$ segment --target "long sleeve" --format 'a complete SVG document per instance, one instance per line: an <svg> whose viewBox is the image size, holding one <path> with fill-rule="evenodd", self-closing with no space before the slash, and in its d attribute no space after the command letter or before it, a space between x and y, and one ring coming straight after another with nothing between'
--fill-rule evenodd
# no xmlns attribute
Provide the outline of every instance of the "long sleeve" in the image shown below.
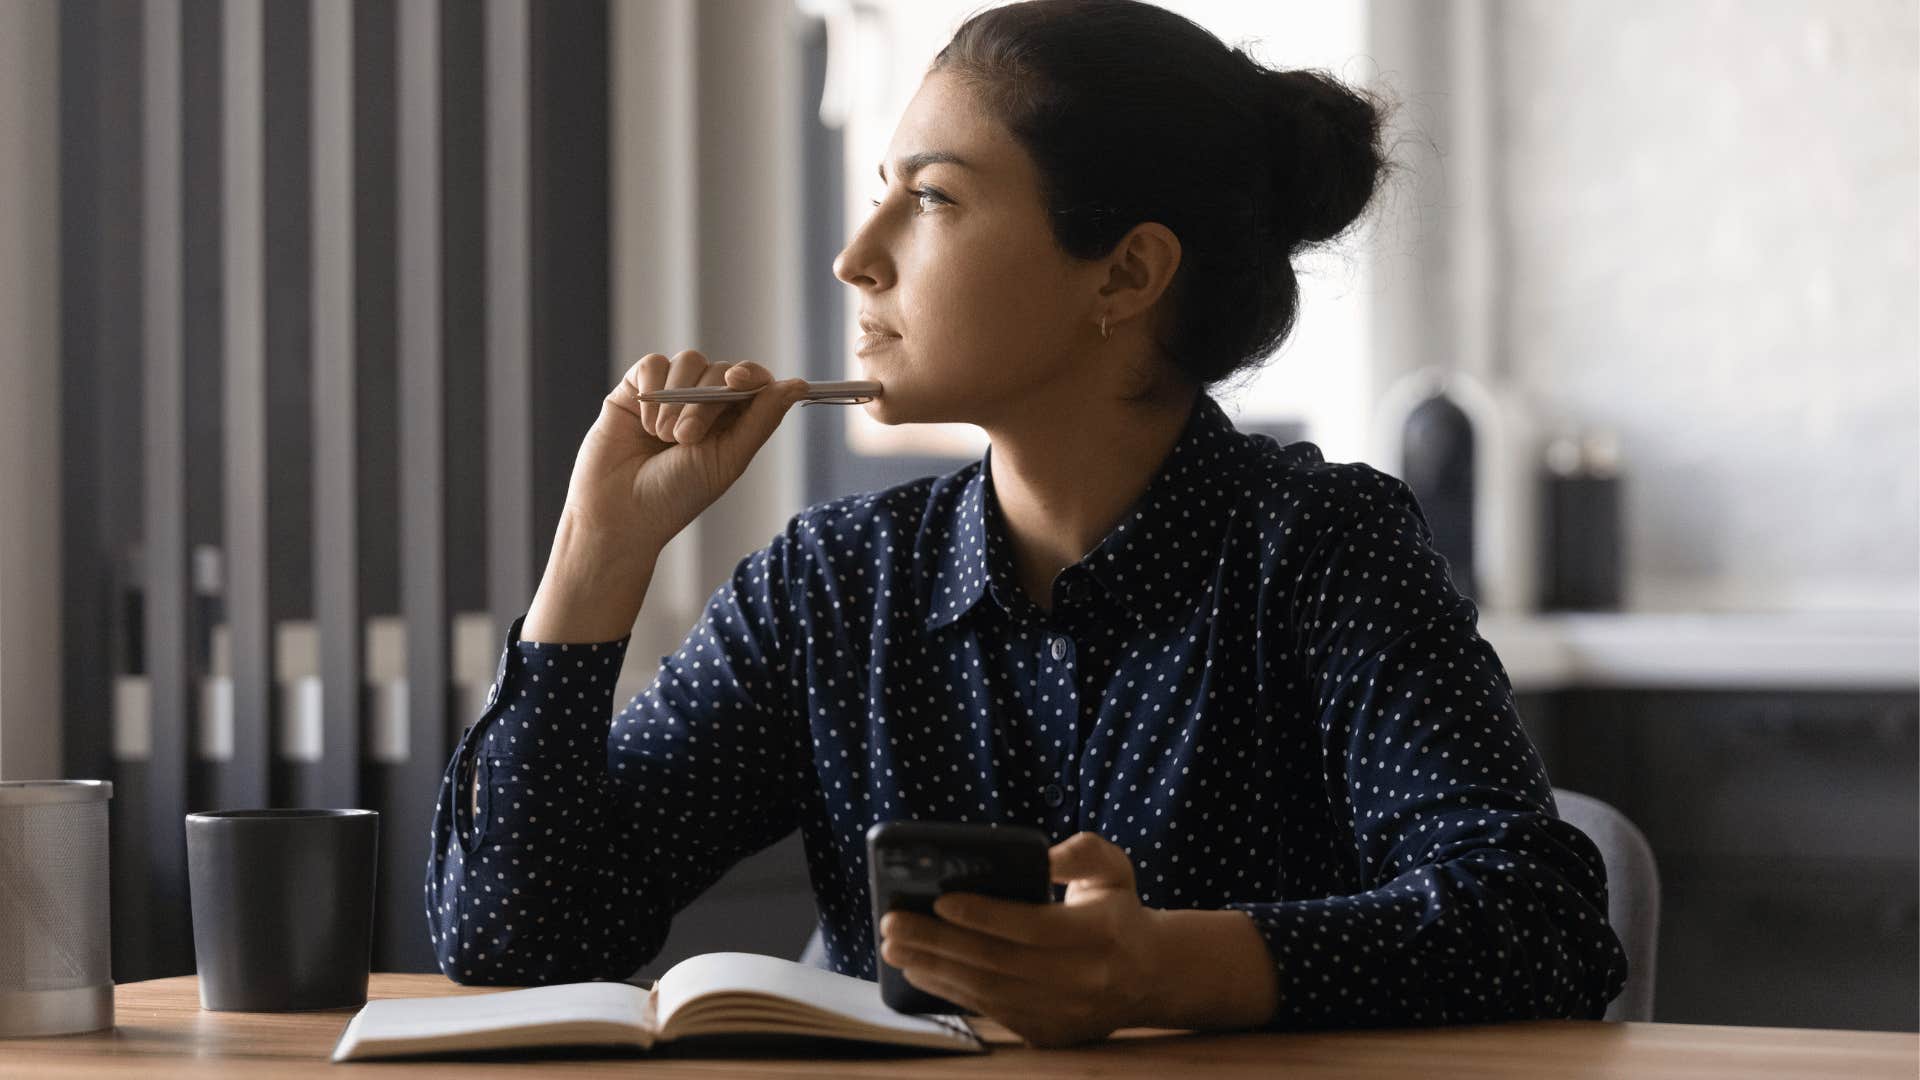
<svg viewBox="0 0 1920 1080"><path fill-rule="evenodd" d="M1455 589L1411 493L1399 486L1392 506L1333 527L1308 555L1292 594L1299 657L1315 695L1325 796L1351 835L1357 893L1304 900L1226 905L1249 913L1269 945L1280 979L1279 1027L1414 1025L1557 1017L1598 1018L1625 982L1625 953L1606 921L1606 876L1597 848L1583 833L1560 819L1542 763L1522 728L1505 670L1476 629L1478 609Z"/></svg>
<svg viewBox="0 0 1920 1080"><path fill-rule="evenodd" d="M716 591L675 655L664 657L651 684L611 718L613 691L628 641L567 645L519 641L519 620L511 628L486 713L469 729L448 765L439 791L426 878L426 913L439 967L458 983L516 985L627 978L659 952L674 916L734 864L792 831L799 821L799 794L812 766L804 718L792 705L784 536L746 558ZM478 813L469 804L467 779L478 770Z"/></svg>

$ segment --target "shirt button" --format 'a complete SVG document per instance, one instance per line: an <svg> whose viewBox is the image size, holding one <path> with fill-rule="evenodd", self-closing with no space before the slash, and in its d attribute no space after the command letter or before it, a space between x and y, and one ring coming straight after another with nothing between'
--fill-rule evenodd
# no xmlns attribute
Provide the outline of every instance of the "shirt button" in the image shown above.
<svg viewBox="0 0 1920 1080"><path fill-rule="evenodd" d="M1065 796L1064 788L1059 783L1050 783L1045 788L1043 793L1047 806L1057 808L1063 803Z"/></svg>
<svg viewBox="0 0 1920 1080"><path fill-rule="evenodd" d="M1067 640L1063 637L1055 637L1051 646L1051 655L1054 660L1059 661L1065 658L1068 648Z"/></svg>

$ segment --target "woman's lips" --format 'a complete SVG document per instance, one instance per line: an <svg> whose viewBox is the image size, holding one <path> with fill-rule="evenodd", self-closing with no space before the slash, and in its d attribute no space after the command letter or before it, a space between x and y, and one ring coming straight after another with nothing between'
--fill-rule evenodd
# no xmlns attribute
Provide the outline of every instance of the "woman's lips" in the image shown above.
<svg viewBox="0 0 1920 1080"><path fill-rule="evenodd" d="M861 335L857 340L855 349L856 355L863 355L867 353L884 347L899 340L899 335L874 333L868 332Z"/></svg>

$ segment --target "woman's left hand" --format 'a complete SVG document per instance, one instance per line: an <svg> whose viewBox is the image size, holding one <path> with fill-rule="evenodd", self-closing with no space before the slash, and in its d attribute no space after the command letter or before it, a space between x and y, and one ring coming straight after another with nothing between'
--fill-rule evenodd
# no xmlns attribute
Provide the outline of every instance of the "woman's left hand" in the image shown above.
<svg viewBox="0 0 1920 1080"><path fill-rule="evenodd" d="M1063 1046L1103 1038L1116 1029L1146 1023L1145 1006L1155 981L1152 971L1158 912L1139 903L1132 864L1125 851L1096 833L1083 831L1050 848L1051 879L1068 885L1063 904L1035 904L960 893L944 895L933 904L938 919L903 911L888 912L881 925L883 959L901 970L909 983L994 1019L1034 1046Z"/></svg>

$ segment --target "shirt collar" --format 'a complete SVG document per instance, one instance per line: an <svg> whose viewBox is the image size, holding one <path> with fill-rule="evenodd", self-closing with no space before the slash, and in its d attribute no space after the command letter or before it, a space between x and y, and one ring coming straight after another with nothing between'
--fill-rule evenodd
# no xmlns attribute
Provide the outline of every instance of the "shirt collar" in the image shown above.
<svg viewBox="0 0 1920 1080"><path fill-rule="evenodd" d="M1179 437L1145 490L1112 532L1078 563L1141 622L1158 626L1190 613L1207 593L1216 554L1245 482L1237 465L1252 446L1211 396L1200 392ZM952 502L951 513L921 529L918 557L923 567L929 626L935 630L962 619L988 594L1009 612L1019 603L1008 538L993 493L989 447L981 460L952 475L944 493Z"/></svg>

